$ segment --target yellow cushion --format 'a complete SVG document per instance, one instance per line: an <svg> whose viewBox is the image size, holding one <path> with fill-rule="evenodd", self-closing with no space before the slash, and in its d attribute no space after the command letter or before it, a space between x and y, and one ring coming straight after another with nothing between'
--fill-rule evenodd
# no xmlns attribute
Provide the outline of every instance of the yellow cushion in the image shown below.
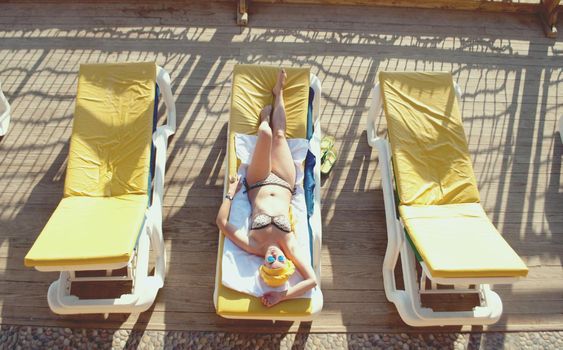
<svg viewBox="0 0 563 350"><path fill-rule="evenodd" d="M433 276L446 278L465 277L510 277L527 275L527 267L490 222L479 203L480 199L472 166L452 78L451 73L399 72L381 72L379 76L393 159L394 174L400 203L399 212L410 238Z"/></svg>
<svg viewBox="0 0 563 350"><path fill-rule="evenodd" d="M85 64L80 67L77 96L63 199L25 258L25 266L58 266L91 265L128 262L135 246L143 221L148 202L148 192L151 140L153 121L156 75L156 63L125 63L121 64Z"/></svg>
<svg viewBox="0 0 563 350"><path fill-rule="evenodd" d="M381 72L379 76L388 128L388 136L391 144L397 189L401 204L408 205L422 204L427 205L434 204L475 203L480 201L457 100L455 94L451 73Z"/></svg>
<svg viewBox="0 0 563 350"><path fill-rule="evenodd" d="M144 220L144 216L148 200L148 195L123 195L112 197L72 197L64 198L60 203L25 258L25 266L64 266L115 263L128 263Z"/></svg>
<svg viewBox="0 0 563 350"><path fill-rule="evenodd" d="M273 103L272 90L278 77L279 67L275 67L255 65L235 65L233 73L233 80L231 110L229 129L229 154L235 154L234 145L234 134L256 134L259 124L259 114L263 107ZM286 84L284 88L284 99L286 114L286 137L291 138L306 138L310 70L306 68L286 68L287 76ZM229 173L236 173L237 167L237 160L235 156L229 158Z"/></svg>
<svg viewBox="0 0 563 350"><path fill-rule="evenodd" d="M64 196L111 196L127 194L146 194L148 186L151 141L155 91L156 67L155 63L125 63L121 64L81 64L79 78L74 120L64 192Z"/></svg>
<svg viewBox="0 0 563 350"><path fill-rule="evenodd" d="M404 224L414 245L422 257L432 276L448 278L465 277L509 277L526 276L528 271L525 264L502 237L490 221L479 203L419 206L400 206L399 211Z"/></svg>
<svg viewBox="0 0 563 350"><path fill-rule="evenodd" d="M294 317L303 317L311 315L311 299L297 299L280 303L270 309L263 306L258 298L250 297L246 294L235 291L225 287L221 286L219 291L217 307L217 314L226 317L235 317L240 316L262 318L267 318L273 316L279 316L286 315Z"/></svg>
<svg viewBox="0 0 563 350"><path fill-rule="evenodd" d="M238 164L234 146L234 133L256 134L259 124L259 113L264 106L272 103L272 91L280 68L254 65L238 65L234 67L231 112L229 126L229 164L229 174L236 174ZM223 316L235 317L239 315L259 317L266 317L280 315L304 316L312 314L311 299L297 299L286 301L272 308L264 307L258 298L232 290L220 284L218 288L217 313ZM284 98L287 120L286 134L288 138L306 138L308 98L309 94L309 78L310 72L308 68L286 68L288 76L284 90ZM220 234L219 251L222 252L224 236ZM218 264L222 267L222 254L218 255ZM219 281L221 281L221 269L218 268Z"/></svg>

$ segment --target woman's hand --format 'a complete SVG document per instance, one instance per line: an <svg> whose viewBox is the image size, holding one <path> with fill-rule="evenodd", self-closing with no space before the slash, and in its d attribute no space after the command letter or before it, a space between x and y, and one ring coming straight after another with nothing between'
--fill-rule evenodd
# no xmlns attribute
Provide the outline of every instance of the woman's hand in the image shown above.
<svg viewBox="0 0 563 350"><path fill-rule="evenodd" d="M227 194L233 197L240 189L242 185L241 179L239 175L229 176L229 181L228 190Z"/></svg>
<svg viewBox="0 0 563 350"><path fill-rule="evenodd" d="M286 293L285 291L283 292L272 291L264 293L264 294L261 299L262 304L267 307L271 307L275 305L284 300L285 300Z"/></svg>

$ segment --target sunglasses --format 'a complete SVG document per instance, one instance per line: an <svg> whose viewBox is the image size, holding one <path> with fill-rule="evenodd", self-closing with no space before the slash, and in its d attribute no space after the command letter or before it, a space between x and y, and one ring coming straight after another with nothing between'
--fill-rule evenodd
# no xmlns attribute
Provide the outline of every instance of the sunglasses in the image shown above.
<svg viewBox="0 0 563 350"><path fill-rule="evenodd" d="M268 263L273 264L276 260L272 255L268 256L266 260L267 260ZM285 262L285 257L283 255L279 255L277 260L281 263Z"/></svg>

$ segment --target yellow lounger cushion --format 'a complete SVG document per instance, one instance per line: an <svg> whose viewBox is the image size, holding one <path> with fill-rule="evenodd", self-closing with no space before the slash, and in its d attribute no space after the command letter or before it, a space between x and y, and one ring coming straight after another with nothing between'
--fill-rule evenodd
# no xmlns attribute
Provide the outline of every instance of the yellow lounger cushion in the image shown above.
<svg viewBox="0 0 563 350"><path fill-rule="evenodd" d="M112 197L72 197L64 198L60 203L25 258L25 266L63 266L125 263L129 261L143 223L148 199L148 195L125 195Z"/></svg>
<svg viewBox="0 0 563 350"><path fill-rule="evenodd" d="M238 292L222 286L218 298L218 302L217 313L225 317L247 316L258 317L262 317L266 318L272 315L285 315L295 317L303 317L311 315L312 310L310 299L297 299L282 302L271 308L267 308L262 305L260 299L249 296L243 293Z"/></svg>
<svg viewBox="0 0 563 350"><path fill-rule="evenodd" d="M233 155L229 160L229 173L236 173L238 166L234 146L234 133L247 134L256 134L259 124L259 114L264 106L273 104L272 89L275 84L280 68L256 65L235 65L233 73L233 80L231 110L229 126L229 154ZM310 70L306 68L286 68L287 78L284 90L284 101L286 113L286 137L291 138L306 138Z"/></svg>
<svg viewBox="0 0 563 350"><path fill-rule="evenodd" d="M460 113L450 73L382 72L379 75L388 127L388 136L391 144L397 189L401 204L408 205L423 204L421 205L464 203L472 203L479 202L479 195L469 153Z"/></svg>
<svg viewBox="0 0 563 350"><path fill-rule="evenodd" d="M273 103L271 91L275 83L280 68L254 65L238 65L234 67L231 112L229 127L229 174L236 174L238 164L234 146L234 133L251 134L256 134L259 124L259 113L264 106ZM248 317L263 317L285 315L300 316L311 315L311 299L297 299L283 302L276 306L271 308L264 307L258 298L232 290L224 286L219 281L217 304L217 314L227 317L243 316ZM287 119L286 134L288 138L306 138L310 70L302 68L285 68L288 75L284 95ZM219 251L222 252L224 236L220 235ZM218 267L222 266L222 254L218 254ZM221 281L221 268L219 268L217 278Z"/></svg>
<svg viewBox="0 0 563 350"><path fill-rule="evenodd" d="M156 77L156 63L124 63L120 64L83 64L80 68L77 96L63 199L25 258L26 266L64 266L126 263L130 259L141 228L148 203L148 191Z"/></svg>
<svg viewBox="0 0 563 350"><path fill-rule="evenodd" d="M503 277L526 276L527 267L490 222L479 203L480 199L472 166L452 78L451 73L397 72L382 72L379 74L391 147L396 187L399 199L399 213L412 241L432 276L445 278L468 277Z"/></svg>
<svg viewBox="0 0 563 350"><path fill-rule="evenodd" d="M511 277L526 276L528 271L525 264L502 237L490 221L479 203L420 206L400 206L399 211L404 224L413 243L420 254L433 277L453 278L460 277Z"/></svg>
<svg viewBox="0 0 563 350"><path fill-rule="evenodd" d="M155 93L156 63L124 63L122 64L81 64L67 171L65 182L64 196L111 196L127 194L147 194Z"/></svg>

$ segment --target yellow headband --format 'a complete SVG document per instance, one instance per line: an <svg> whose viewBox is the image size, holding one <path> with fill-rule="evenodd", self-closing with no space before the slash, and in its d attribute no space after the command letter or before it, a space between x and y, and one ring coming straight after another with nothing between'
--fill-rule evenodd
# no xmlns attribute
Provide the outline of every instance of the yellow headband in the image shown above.
<svg viewBox="0 0 563 350"><path fill-rule="evenodd" d="M284 285L292 274L295 272L295 266L290 260L286 260L285 267L273 269L265 266L266 265L261 265L259 271L262 278L267 285L271 287L278 287Z"/></svg>

